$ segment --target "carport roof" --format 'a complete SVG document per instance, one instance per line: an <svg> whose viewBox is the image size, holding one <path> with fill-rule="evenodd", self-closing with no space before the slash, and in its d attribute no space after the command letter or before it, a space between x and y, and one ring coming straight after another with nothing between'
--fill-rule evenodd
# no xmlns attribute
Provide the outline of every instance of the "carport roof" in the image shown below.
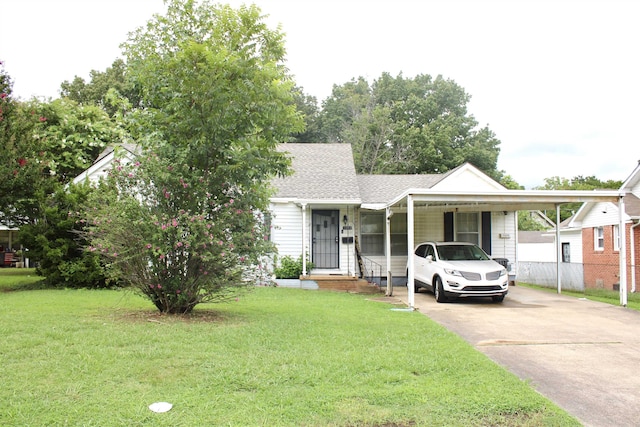
<svg viewBox="0 0 640 427"><path fill-rule="evenodd" d="M456 209L460 210L487 211L507 211L552 209L561 204L577 202L618 202L622 194L615 190L608 191L552 190L510 190L488 191L436 191L417 188L408 190L385 206L377 206L378 209L396 206L406 206L410 195L415 206L423 206L438 207L445 210Z"/></svg>

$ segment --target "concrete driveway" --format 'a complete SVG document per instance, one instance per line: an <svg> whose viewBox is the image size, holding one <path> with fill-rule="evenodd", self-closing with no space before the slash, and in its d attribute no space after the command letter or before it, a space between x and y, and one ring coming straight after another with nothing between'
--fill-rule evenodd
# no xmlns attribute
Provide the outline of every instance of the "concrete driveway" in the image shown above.
<svg viewBox="0 0 640 427"><path fill-rule="evenodd" d="M503 304L492 303L490 299L461 299L456 303L437 304L431 293L423 290L415 295L415 308L432 319L463 338L494 361L530 383L535 389L581 421L586 426L640 426L640 312L620 307L523 287L512 286ZM407 304L407 288L394 287L394 296Z"/></svg>

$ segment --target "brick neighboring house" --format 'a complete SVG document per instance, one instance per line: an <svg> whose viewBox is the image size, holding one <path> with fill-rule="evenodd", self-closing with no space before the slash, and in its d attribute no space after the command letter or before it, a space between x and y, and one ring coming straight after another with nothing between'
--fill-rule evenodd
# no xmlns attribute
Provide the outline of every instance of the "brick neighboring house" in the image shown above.
<svg viewBox="0 0 640 427"><path fill-rule="evenodd" d="M582 260L584 267L584 282L586 288L601 288L613 290L618 290L620 282L620 215L618 205L610 202L590 202L584 204L569 222L568 227L580 227L582 231ZM638 227L640 220L640 163L621 187L620 192L624 194L624 211L622 215L625 237L628 292L636 292L636 285L640 277L640 227Z"/></svg>

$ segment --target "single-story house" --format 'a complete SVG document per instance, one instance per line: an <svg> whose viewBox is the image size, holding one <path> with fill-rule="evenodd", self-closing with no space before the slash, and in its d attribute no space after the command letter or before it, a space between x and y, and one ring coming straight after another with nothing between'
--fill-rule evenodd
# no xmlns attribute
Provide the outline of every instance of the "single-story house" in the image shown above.
<svg viewBox="0 0 640 427"><path fill-rule="evenodd" d="M271 236L280 256L304 257L303 277L329 275L337 277L357 277L361 275L384 278L387 284L387 293L393 293L392 285L413 280L413 248L423 240L475 242L493 257L507 259L513 266L510 275L517 275L517 211L556 209L563 203L595 201L622 203L619 192L508 190L468 162L442 174L408 175L358 175L355 170L351 145L344 143L283 143L277 148L292 157L292 175L274 179L275 192L270 202ZM111 151L103 153L93 166L76 178L74 182L99 179L111 165L115 154ZM125 147L127 157L136 155L135 147ZM409 304L413 306L413 287L409 287ZM306 260L313 262L314 269L306 269Z"/></svg>
<svg viewBox="0 0 640 427"><path fill-rule="evenodd" d="M296 257L304 254L314 265L314 269L303 274L317 275L336 274L387 277L387 261L391 262L389 272L397 284L406 282L408 245L408 209L403 197L411 189L437 191L505 191L504 187L470 164L466 163L443 174L401 175L357 175L354 165L351 146L347 144L319 144L299 143L281 145L280 149L290 154L292 159L293 175L275 180L276 194L271 198L272 226L272 240L278 244L278 254ZM475 203L450 207L447 202L417 207L414 219L414 241L467 241L478 244L491 256L516 261L517 216L514 211L485 211ZM362 260L363 272L358 260Z"/></svg>

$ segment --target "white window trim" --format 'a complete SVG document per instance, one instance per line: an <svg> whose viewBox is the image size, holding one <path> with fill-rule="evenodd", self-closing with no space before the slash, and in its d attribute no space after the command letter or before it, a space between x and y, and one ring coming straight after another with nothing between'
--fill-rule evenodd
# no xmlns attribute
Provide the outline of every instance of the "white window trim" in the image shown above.
<svg viewBox="0 0 640 427"><path fill-rule="evenodd" d="M619 224L618 226L617 224L613 226L613 245L614 251L619 252L620 250L620 231Z"/></svg>
<svg viewBox="0 0 640 427"><path fill-rule="evenodd" d="M597 251L604 251L604 227L600 226L601 227L594 227L594 250ZM601 231L601 238L599 235L599 231ZM599 245L600 241L602 244L602 246Z"/></svg>

